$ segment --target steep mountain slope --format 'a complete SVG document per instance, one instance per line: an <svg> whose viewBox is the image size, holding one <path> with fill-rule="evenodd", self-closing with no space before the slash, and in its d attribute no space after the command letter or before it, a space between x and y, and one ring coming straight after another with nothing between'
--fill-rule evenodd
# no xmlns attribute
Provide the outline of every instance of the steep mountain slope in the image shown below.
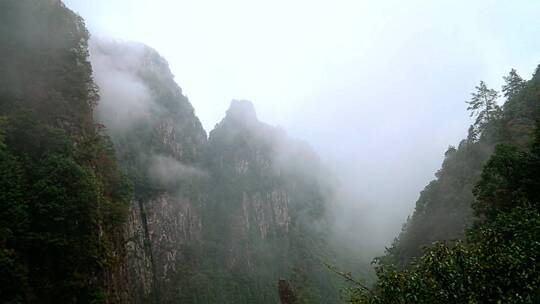
<svg viewBox="0 0 540 304"><path fill-rule="evenodd" d="M197 118L191 105L174 81L166 61L153 49L140 44L94 41L91 50L96 80L100 87L101 99L97 111L98 117L106 126L113 140L121 166L125 168L134 185L134 199L127 229L130 277L134 278L132 290L139 302L167 303L174 300L176 271L186 263L185 255L189 247L198 245L201 233L200 204L203 193L200 189L201 171L193 167L206 142L206 134Z"/></svg>
<svg viewBox="0 0 540 304"><path fill-rule="evenodd" d="M283 132L258 121L252 103L245 101L233 101L225 117L210 134L208 146L202 164L209 174L203 222L204 239L209 247L205 260L214 264L209 266L220 271L220 277L213 274L210 280L227 287L219 292L210 294L206 303L277 303L277 282L280 277L288 278L309 303L328 303L336 300L335 288L322 263L331 255L326 237L329 230L326 214L330 189L319 179L323 174L323 169L318 159L308 146L287 137Z"/></svg>
<svg viewBox="0 0 540 304"><path fill-rule="evenodd" d="M412 263L397 268L391 261L400 255L386 256L376 268L378 280L371 289L357 283L351 295L350 303L394 304L400 303L539 303L540 299L540 268L537 262L540 258L540 155L540 68L529 82L521 81L512 71L503 90L508 99L503 112L493 116L491 125L481 131L485 136L492 135L492 142L499 142L483 167L473 190L474 200L471 206L452 205L448 210L460 212L459 208L472 208L475 216L473 225L467 229L465 238L454 242L436 242ZM399 238L393 249L401 249L411 239ZM422 216L424 220L434 216L431 208ZM468 138L469 144L477 142L471 131ZM413 221L419 219L420 215L414 214L411 224L418 225ZM411 234L410 226L401 235ZM389 254L401 253L395 250Z"/></svg>
<svg viewBox="0 0 540 304"><path fill-rule="evenodd" d="M305 144L289 139L283 132L258 121L252 103L234 100L225 117L210 134L208 139L187 99L175 83L165 60L150 48L137 44L96 41L92 48L92 61L102 97L97 112L113 140L120 163L133 181L135 197L128 227L129 270L135 281L132 286L139 302L172 303L274 303L278 301L277 282L282 276L290 279L302 298L311 303L335 302L337 290L323 264L331 255L326 236L329 230L326 213L330 188L317 177L323 176L323 168L315 155Z"/></svg>
<svg viewBox="0 0 540 304"><path fill-rule="evenodd" d="M92 79L87 47L88 34L82 20L58 1L7 0L0 3L0 134L0 286L0 301L4 303L92 303L129 301L124 263L125 256L123 226L131 193L130 184L117 169L110 143L93 120L93 110L98 98L96 87Z"/></svg>
<svg viewBox="0 0 540 304"><path fill-rule="evenodd" d="M189 102L175 82L166 62L155 50L139 44L94 41L90 49L92 65L89 61L88 35L82 19L65 7L61 1L7 0L0 4L0 231L0 301L10 303L273 303L278 301L278 281L283 278L295 293L299 303L334 303L337 298L337 287L322 263L334 263L335 254L328 243L329 220L327 216L332 188L320 177L327 175L316 155L306 144L288 138L284 132L260 122L250 102L234 101L225 117L207 137Z"/></svg>
<svg viewBox="0 0 540 304"><path fill-rule="evenodd" d="M525 82L518 76L511 77L513 72L506 78L507 82L504 92L507 99L499 118L489 121L478 139L476 134L470 133L468 138L460 143L457 149L451 147L446 153L442 167L436 174L437 179L433 181L422 191L413 214L408 220L399 236L380 261L384 264L394 264L401 268L407 266L412 259L422 255L422 247L427 246L436 241L448 241L464 238L465 229L471 225L474 219L472 207L474 200L473 189L478 181L484 165L493 152L497 144L506 143L525 148L529 144L535 125L535 118L538 112L540 85L540 77L538 70L530 81ZM512 85L511 79L515 80Z"/></svg>

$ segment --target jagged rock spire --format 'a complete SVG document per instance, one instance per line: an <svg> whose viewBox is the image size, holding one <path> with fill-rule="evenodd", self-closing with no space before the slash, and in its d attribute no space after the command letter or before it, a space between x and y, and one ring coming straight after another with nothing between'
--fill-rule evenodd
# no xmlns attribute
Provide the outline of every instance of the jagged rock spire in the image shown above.
<svg viewBox="0 0 540 304"><path fill-rule="evenodd" d="M254 106L251 101L243 100L232 100L231 104L229 108L226 113L226 120L233 120L233 121L247 124L251 124L258 121L256 113Z"/></svg>

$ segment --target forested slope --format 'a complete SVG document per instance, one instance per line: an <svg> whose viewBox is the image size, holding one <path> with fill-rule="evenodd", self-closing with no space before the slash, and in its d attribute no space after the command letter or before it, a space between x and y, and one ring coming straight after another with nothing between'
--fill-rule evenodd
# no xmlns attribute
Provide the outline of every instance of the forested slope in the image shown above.
<svg viewBox="0 0 540 304"><path fill-rule="evenodd" d="M535 75L530 81L525 81L513 71L505 77L506 83L502 91L502 97L506 100L501 109L497 104L493 103L500 96L497 92L489 88L482 82L476 89L472 96L472 101L476 95L481 104L487 100L493 104L487 109L480 104L480 109L470 108L476 118L475 123L470 127L468 137L459 144L457 148L451 146L446 153L441 169L436 174L436 179L430 183L421 193L416 205L415 211L405 224L401 233L381 260L402 267L406 266L413 258L418 257L423 253L422 248L436 241L447 241L461 239L465 236L465 229L471 225L474 219L472 207L474 200L473 190L480 177L483 167L493 152L496 145L502 143L507 143L522 147L526 146L529 142L535 125L535 114L538 108L537 101L539 75Z"/></svg>
<svg viewBox="0 0 540 304"><path fill-rule="evenodd" d="M431 183L422 194L414 214L409 220L400 236L385 256L377 260L377 269L378 280L372 289L365 288L360 282L356 283L350 300L354 303L538 303L540 299L540 269L537 264L540 257L540 154L540 74L538 69L531 80L525 82L513 71L507 77L503 92L507 100L501 110L495 102L497 95L495 91L487 89L482 82L469 103L476 120L470 129L468 139L462 142L458 150L449 150L437 180ZM467 152L483 145L493 151L489 157L484 156L475 160ZM454 182L453 187L443 187L448 180L461 177L455 173L469 174L466 192L463 183ZM459 170L454 169L465 159L470 165ZM456 199L456 193L467 193L466 200ZM462 217L466 219L457 225L450 226ZM421 245L429 245L428 249L421 250ZM446 220L442 211L447 212Z"/></svg>
<svg viewBox="0 0 540 304"><path fill-rule="evenodd" d="M123 262L124 255L123 225L131 194L130 182L117 169L111 144L93 119L93 110L98 99L97 89L93 81L87 48L88 34L82 20L58 1L5 0L0 3L0 284L0 301L4 303L52 303L116 301L126 301Z"/></svg>
<svg viewBox="0 0 540 304"><path fill-rule="evenodd" d="M176 83L166 61L154 49L138 44L94 40L88 49L89 35L81 18L65 7L61 1L10 0L0 3L0 261L0 301L7 303L224 303L275 303L278 299L278 278L290 280L300 302L309 303L328 303L337 300L337 287L322 262L335 256L327 242L329 187L317 178L325 170L307 145L286 137L285 133L258 121L250 102L233 102L226 116L208 138L190 103Z"/></svg>
<svg viewBox="0 0 540 304"><path fill-rule="evenodd" d="M296 290L299 300L309 303L337 302L338 292L337 280L325 269L324 262L335 261L336 253L329 243L330 219L327 213L332 189L322 178L326 173L316 154L304 143L291 139L284 132L258 121L253 105L246 101L233 101L223 120L212 130L208 139L190 103L176 84L165 60L153 49L139 44L110 42L95 40L91 49L95 75L102 96L97 110L98 118L105 126L114 143L119 161L134 184L134 197L127 229L128 241L128 267L133 282L131 286L138 302L175 303L274 303L278 300L277 283L280 278L286 278Z"/></svg>

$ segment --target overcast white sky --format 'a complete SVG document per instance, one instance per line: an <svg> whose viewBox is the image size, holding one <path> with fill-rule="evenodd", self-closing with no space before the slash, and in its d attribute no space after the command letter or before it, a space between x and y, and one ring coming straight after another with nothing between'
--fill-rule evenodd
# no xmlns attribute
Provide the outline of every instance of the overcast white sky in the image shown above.
<svg viewBox="0 0 540 304"><path fill-rule="evenodd" d="M381 233L382 238L392 237L413 207L419 191L432 179L449 144L456 144L465 136L469 121L464 102L481 79L499 90L504 75L513 67L527 79L540 61L540 0L495 1L481 0L401 1L280 0L268 1L241 0L219 1L197 0L64 0L68 7L83 15L93 35L143 42L155 48L168 60L177 81L196 109L196 113L208 132L223 116L231 99L249 99L255 104L260 119L268 123L281 126L292 136L306 140L339 171L362 197L360 205L378 209L386 214L379 227L394 227Z"/></svg>

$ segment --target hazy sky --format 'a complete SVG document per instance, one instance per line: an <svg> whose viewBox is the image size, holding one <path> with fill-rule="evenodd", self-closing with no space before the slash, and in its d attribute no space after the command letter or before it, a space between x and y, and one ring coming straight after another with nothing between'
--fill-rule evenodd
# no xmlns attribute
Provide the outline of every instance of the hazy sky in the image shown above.
<svg viewBox="0 0 540 304"><path fill-rule="evenodd" d="M357 194L359 206L387 215L373 230L384 239L393 236L412 209L419 192L433 177L449 144L456 145L466 134L469 122L465 101L481 79L499 90L504 75L513 67L527 79L540 61L540 0L490 1L413 1L350 1L284 0L264 1L244 0L216 1L194 0L64 0L68 7L83 15L93 35L143 42L157 49L169 62L177 81L196 109L196 113L208 132L223 117L231 99L248 99L254 103L261 120L282 127L292 136L306 140L335 168Z"/></svg>

